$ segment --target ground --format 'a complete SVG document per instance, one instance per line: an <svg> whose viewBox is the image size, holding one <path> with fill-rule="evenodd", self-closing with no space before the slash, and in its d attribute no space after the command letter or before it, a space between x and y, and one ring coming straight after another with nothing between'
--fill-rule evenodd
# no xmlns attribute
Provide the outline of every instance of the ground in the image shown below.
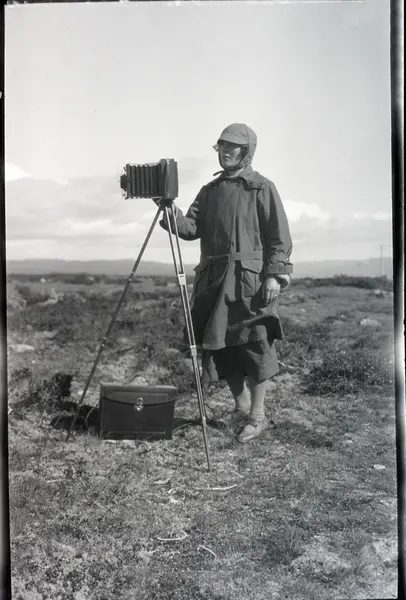
<svg viewBox="0 0 406 600"><path fill-rule="evenodd" d="M263 438L241 446L232 434L213 425L232 408L232 397L223 385L212 386L207 395L208 434L212 471L208 472L188 349L182 339L182 314L177 289L160 280L136 280L125 300L84 403L97 414L100 381L166 383L178 386L173 439L155 441L101 440L89 419L88 430L82 418L67 442L66 429L72 421L72 411L66 410L68 400L77 402L125 281L99 280L77 282L56 275L44 281L10 277L8 288L9 431L9 475L13 598L20 600L283 600L397 598L397 537L392 293L388 282L356 279L297 282L279 298L286 337L278 346L282 372L269 383L265 405L271 424ZM58 373L71 376L69 398L61 398L53 377Z"/></svg>

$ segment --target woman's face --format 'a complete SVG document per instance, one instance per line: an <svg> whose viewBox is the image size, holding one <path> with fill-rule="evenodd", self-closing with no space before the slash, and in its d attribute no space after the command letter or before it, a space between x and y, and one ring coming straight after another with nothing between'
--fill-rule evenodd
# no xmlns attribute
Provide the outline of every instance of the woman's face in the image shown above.
<svg viewBox="0 0 406 600"><path fill-rule="evenodd" d="M223 141L221 140L218 144L219 161L221 166L226 170L232 170L236 168L240 162L244 155L244 151L242 146L229 142Z"/></svg>

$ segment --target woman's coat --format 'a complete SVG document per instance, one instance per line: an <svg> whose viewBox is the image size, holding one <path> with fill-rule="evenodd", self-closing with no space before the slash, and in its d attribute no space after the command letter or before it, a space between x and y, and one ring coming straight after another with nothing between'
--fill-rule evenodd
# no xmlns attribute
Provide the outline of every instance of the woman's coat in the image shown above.
<svg viewBox="0 0 406 600"><path fill-rule="evenodd" d="M185 240L201 240L201 259L196 267L192 298L192 314L196 343L206 350L216 350L226 347L264 339L283 339L283 333L275 302L264 307L262 292L262 283L267 275L291 274L293 267L289 260L292 250L292 241L285 212L275 185L256 171L248 164L237 177L229 177L225 172L203 187L185 215L178 208L176 218L179 237ZM167 228L162 220L162 227Z"/></svg>

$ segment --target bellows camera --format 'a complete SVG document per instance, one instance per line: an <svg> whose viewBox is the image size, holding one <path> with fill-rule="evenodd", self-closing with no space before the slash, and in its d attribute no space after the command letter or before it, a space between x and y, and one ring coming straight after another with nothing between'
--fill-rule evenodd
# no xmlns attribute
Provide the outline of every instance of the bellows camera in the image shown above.
<svg viewBox="0 0 406 600"><path fill-rule="evenodd" d="M171 201L175 199L178 195L178 175L177 162L172 159L161 159L158 163L144 164L126 164L120 178L120 185L125 198L158 198Z"/></svg>

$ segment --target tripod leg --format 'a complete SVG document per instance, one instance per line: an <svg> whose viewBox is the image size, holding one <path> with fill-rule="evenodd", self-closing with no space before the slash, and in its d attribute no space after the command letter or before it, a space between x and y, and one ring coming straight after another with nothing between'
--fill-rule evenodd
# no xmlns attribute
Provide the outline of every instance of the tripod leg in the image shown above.
<svg viewBox="0 0 406 600"><path fill-rule="evenodd" d="M171 205L171 215L169 215L168 205L164 207L167 222L169 226L169 239L176 273L180 289L183 308L186 323L186 327L191 354L199 407L202 423L202 427L208 470L210 472L211 468L207 437L206 416L201 379L198 362L197 350L196 346L189 300L187 290L186 278L181 254L178 231L173 206ZM179 268L172 237L171 233L174 233L176 241L176 246L179 263ZM172 230L172 222L173 224L174 232Z"/></svg>
<svg viewBox="0 0 406 600"><path fill-rule="evenodd" d="M75 415L67 434L66 441L68 441L79 414L79 412L85 398L86 394L95 372L102 353L108 338L111 332L112 328L125 297L133 277L138 267L140 261L150 238L162 209L163 208L159 207L137 258L119 300L111 320L104 337L103 338L97 354L80 399L77 408Z"/></svg>

